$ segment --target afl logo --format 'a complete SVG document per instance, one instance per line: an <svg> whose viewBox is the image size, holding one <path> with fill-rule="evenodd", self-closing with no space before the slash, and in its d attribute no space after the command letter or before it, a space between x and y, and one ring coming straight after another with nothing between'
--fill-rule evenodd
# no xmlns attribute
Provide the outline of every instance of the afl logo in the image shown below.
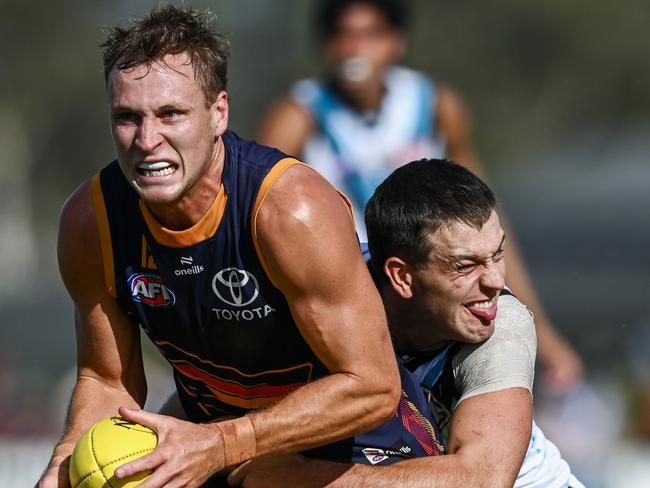
<svg viewBox="0 0 650 488"><path fill-rule="evenodd" d="M259 288L257 280L250 272L232 267L219 271L214 277L212 281L212 287L215 294L224 302L232 306L241 307L245 306L253 302L257 297L259 293Z"/></svg>
<svg viewBox="0 0 650 488"><path fill-rule="evenodd" d="M131 290L133 300L137 302L144 303L151 306L167 306L175 304L175 296L173 292L165 286L160 275L139 273L131 276L128 280L128 284Z"/></svg>

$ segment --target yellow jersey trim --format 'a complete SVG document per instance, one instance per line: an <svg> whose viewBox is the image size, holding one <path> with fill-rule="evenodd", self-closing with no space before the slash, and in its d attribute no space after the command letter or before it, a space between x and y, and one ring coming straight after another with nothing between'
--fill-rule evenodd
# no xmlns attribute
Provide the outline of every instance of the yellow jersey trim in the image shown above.
<svg viewBox="0 0 650 488"><path fill-rule="evenodd" d="M252 210L252 218L251 223L253 243L259 260L264 270L272 283L277 287L277 285L271 273L266 260L261 249L258 238L257 227L257 219L260 207L266 198L273 185L286 170L295 164L305 164L293 158L283 158L274 165L262 182L259 189L257 197Z"/></svg>
<svg viewBox="0 0 650 488"><path fill-rule="evenodd" d="M91 182L91 189L93 205L95 212L100 242L103 263L105 283L107 290L111 296L116 297L115 279L112 244L109 224L103 194L101 187L100 176L98 172L93 178Z"/></svg>
<svg viewBox="0 0 650 488"><path fill-rule="evenodd" d="M268 264L263 254L259 241L257 229L257 219L260 207L268 195L273 185L286 170L295 164L299 164L305 166L319 174L321 174L315 168L294 158L284 158L277 163L270 171L262 182L252 212L252 238L257 255L264 270L272 283L278 288L277 282L270 271ZM356 228L352 203L344 193L335 188L338 193L345 203L349 210L353 228Z"/></svg>
<svg viewBox="0 0 650 488"><path fill-rule="evenodd" d="M219 225L224 214L228 198L222 183L215 198L215 199L207 211L196 224L189 228L178 231L169 229L161 225L152 214L142 199L139 200L139 206L146 224L153 237L161 244L170 247L175 248L188 247L203 241L213 236Z"/></svg>

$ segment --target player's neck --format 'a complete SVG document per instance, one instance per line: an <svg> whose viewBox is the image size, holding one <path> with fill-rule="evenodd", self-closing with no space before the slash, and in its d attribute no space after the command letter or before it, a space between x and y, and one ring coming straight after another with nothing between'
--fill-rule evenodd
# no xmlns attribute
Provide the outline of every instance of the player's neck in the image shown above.
<svg viewBox="0 0 650 488"><path fill-rule="evenodd" d="M390 330L395 349L398 354L415 354L425 351L435 351L445 346L448 341L438 333L436 326L431 320L427 320L428 314L410 300L405 300L392 293L382 295Z"/></svg>
<svg viewBox="0 0 650 488"><path fill-rule="evenodd" d="M357 89L344 89L341 87L335 87L338 94L344 101L348 105L355 110L362 113L372 111L379 111L386 91L382 82Z"/></svg>
<svg viewBox="0 0 650 488"><path fill-rule="evenodd" d="M208 169L191 188L176 201L171 203L146 203L147 207L158 222L164 227L171 230L178 231L189 229L199 222L212 206L220 190L225 157L225 147L223 141L220 137Z"/></svg>

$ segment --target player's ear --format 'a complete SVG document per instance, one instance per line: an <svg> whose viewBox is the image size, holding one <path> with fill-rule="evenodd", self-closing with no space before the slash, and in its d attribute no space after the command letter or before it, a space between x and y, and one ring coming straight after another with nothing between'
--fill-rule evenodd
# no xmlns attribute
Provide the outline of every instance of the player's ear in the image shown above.
<svg viewBox="0 0 650 488"><path fill-rule="evenodd" d="M412 286L413 282L413 274L412 269L406 262L399 258L393 256L387 259L384 264L383 270L387 277L393 291L399 296L404 299L408 299L412 298L413 294Z"/></svg>
<svg viewBox="0 0 650 488"><path fill-rule="evenodd" d="M215 137L222 135L226 130L228 125L229 109L229 100L228 93L224 90L219 93L209 108L213 127L215 132Z"/></svg>
<svg viewBox="0 0 650 488"><path fill-rule="evenodd" d="M399 62L405 57L407 49L407 39L403 33L396 33L396 38L393 49L393 58L395 62Z"/></svg>

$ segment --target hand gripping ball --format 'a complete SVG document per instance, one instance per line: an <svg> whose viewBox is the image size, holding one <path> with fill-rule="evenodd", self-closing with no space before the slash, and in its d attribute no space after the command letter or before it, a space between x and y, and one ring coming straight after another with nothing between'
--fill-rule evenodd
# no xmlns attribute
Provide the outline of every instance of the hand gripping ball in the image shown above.
<svg viewBox="0 0 650 488"><path fill-rule="evenodd" d="M117 416L100 421L90 428L81 438L73 451L70 464L69 477L72 488L131 488L136 486L147 478L152 472L142 472L123 479L117 479L114 475L114 471L121 465L145 455L154 450L157 444L157 436L152 430L139 424L135 424L121 417Z"/></svg>

